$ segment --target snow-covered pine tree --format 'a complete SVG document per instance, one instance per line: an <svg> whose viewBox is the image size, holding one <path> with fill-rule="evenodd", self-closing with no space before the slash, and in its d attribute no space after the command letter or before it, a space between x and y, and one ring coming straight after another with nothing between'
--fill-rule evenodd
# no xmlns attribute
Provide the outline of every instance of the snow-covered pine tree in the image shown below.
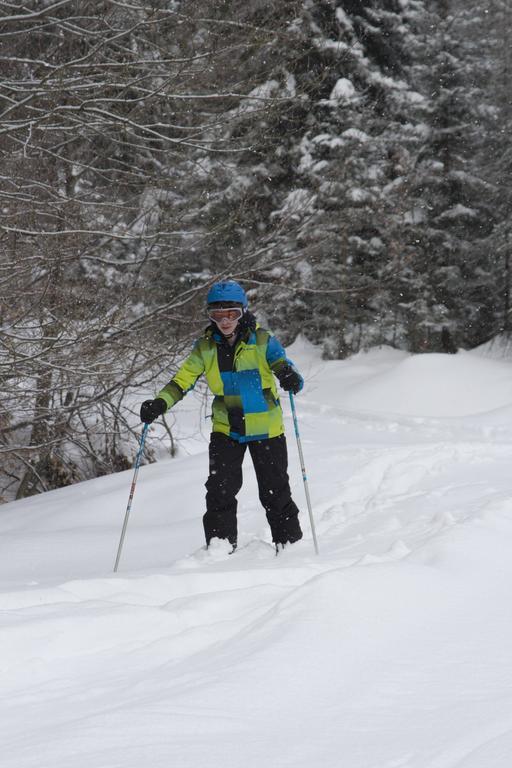
<svg viewBox="0 0 512 768"><path fill-rule="evenodd" d="M398 242L396 229L390 234L390 222L399 217L405 191L396 180L398 167L408 159L408 145L416 146L420 138L410 123L411 106L420 98L406 78L414 43L412 23L422 3L369 2L296 2L277 7L265 1L250 6L256 18L280 33L267 39L247 64L255 87L233 112L236 121L228 126L228 137L242 139L247 149L231 156L224 166L224 186L218 189L212 210L222 222L224 210L230 211L232 248L248 253L260 248L260 268L248 265L260 308L269 321L289 341L302 331L314 341L322 343L327 356L342 356L364 344L397 340L396 313L391 297L396 270L403 259L403 244Z"/></svg>
<svg viewBox="0 0 512 768"><path fill-rule="evenodd" d="M411 72L418 88L425 97L419 116L423 121L424 139L410 166L408 181L410 244L407 268L400 271L398 277L398 306L407 337L407 347L415 351L453 350L457 346L473 346L485 337L489 328L493 275L492 263L487 256L483 243L493 229L494 216L482 165L482 154L492 111L485 85L489 74L485 39L480 35L485 12L479 4L446 0L427 3L425 14L418 18L420 35Z"/></svg>
<svg viewBox="0 0 512 768"><path fill-rule="evenodd" d="M512 168L512 6L509 0L491 0L483 10L480 36L485 42L485 61L487 65L486 91L491 102L485 142L479 158L483 174L489 184L487 196L495 222L491 232L482 244L482 252L489 263L493 278L487 301L490 305L488 312L487 333L489 338L502 332L510 334L512 330L512 191L510 184Z"/></svg>

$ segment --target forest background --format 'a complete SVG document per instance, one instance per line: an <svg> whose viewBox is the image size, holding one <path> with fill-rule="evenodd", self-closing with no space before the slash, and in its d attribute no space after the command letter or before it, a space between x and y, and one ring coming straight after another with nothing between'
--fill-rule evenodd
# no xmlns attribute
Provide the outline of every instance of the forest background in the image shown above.
<svg viewBox="0 0 512 768"><path fill-rule="evenodd" d="M449 352L476 346L511 329L512 0L127 0L31 0L0 3L0 501L7 501L129 467L137 445L139 395L167 379L205 324L204 293L215 279L230 277L243 282L258 317L288 345L300 334L322 347L325 358L342 358L373 345L386 344L414 352ZM177 449L170 425L166 425L172 453Z"/></svg>

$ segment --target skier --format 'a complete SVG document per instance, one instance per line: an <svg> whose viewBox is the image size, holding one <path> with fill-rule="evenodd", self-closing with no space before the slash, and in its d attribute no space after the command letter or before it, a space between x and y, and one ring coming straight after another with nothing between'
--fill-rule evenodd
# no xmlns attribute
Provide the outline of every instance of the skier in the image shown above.
<svg viewBox="0 0 512 768"><path fill-rule="evenodd" d="M260 500L265 510L276 551L302 538L297 507L292 499L287 470L287 450L282 411L278 397L274 374L283 389L297 394L303 387L303 380L274 335L257 324L255 318L249 311L245 291L237 282L230 280L214 284L207 294L207 314L211 323L195 343L191 353L177 372L155 398L142 402L140 414L142 422L149 424L172 407L190 391L203 373L214 396L212 407L213 424L209 447L209 476L206 483L206 510L203 520L207 548L214 537L228 540L234 553L237 546L237 495L242 485L242 464L245 452L249 448L257 479Z"/></svg>

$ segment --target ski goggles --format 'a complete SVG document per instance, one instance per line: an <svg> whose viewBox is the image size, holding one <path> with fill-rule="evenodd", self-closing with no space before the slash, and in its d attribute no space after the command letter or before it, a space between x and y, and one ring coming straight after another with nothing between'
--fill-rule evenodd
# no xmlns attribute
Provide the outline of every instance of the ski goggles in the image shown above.
<svg viewBox="0 0 512 768"><path fill-rule="evenodd" d="M215 322L219 322L225 319L232 321L241 319L243 312L242 308L238 307L228 307L226 308L212 308L207 310L207 314L210 320Z"/></svg>

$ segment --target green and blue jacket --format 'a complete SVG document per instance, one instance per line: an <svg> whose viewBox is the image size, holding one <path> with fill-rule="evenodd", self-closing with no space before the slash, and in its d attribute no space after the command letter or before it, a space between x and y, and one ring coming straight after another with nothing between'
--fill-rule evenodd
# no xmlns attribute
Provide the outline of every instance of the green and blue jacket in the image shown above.
<svg viewBox="0 0 512 768"><path fill-rule="evenodd" d="M209 326L202 337L196 341L191 353L168 384L157 395L171 408L191 390L200 376L204 374L214 398L212 407L213 431L222 433L241 443L280 436L284 433L283 417L274 376L278 376L294 364L286 356L285 350L273 334L254 323L245 328L234 345L230 346L214 325Z"/></svg>

